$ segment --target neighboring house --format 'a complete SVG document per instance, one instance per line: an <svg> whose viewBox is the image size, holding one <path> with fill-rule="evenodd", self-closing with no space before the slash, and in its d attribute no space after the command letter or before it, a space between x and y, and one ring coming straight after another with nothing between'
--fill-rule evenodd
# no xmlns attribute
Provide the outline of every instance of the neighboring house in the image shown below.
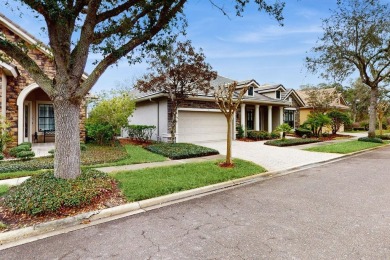
<svg viewBox="0 0 390 260"><path fill-rule="evenodd" d="M294 90L287 90L281 85L272 86L268 85L261 86L254 80L248 80L246 81L238 82L237 90L248 85L248 90L243 99L234 119L233 125L237 126L241 125L245 130L261 130L271 132L286 120L290 124L295 125L297 113L297 109L294 104L304 105ZM177 142L196 142L226 139L227 126L225 118L215 102L212 90L207 95L203 93L188 98L178 107L177 134ZM153 139L166 141L170 136L169 132L170 126L170 112L171 106L167 94L163 92L145 93L134 91L133 93L136 103L136 109L133 114L129 119L129 123L135 125L155 125L157 128ZM221 85L235 82L232 80L224 77L218 76L211 84L214 88ZM126 136L125 130L121 135ZM235 139L235 126L233 136Z"/></svg>
<svg viewBox="0 0 390 260"><path fill-rule="evenodd" d="M330 108L339 110L343 112L347 111L350 109L347 105L341 93L337 92L336 88L327 88L325 89L320 89L318 94L320 98L319 97L320 100L322 95L334 96L334 99L329 105ZM310 98L307 91L305 90L300 90L295 92L300 96L304 103L304 106L300 108L300 125L302 125L307 119L309 114L314 110L313 106L310 105ZM344 126L342 126L339 131L342 132L344 131ZM330 129L325 129L325 131L330 131Z"/></svg>
<svg viewBox="0 0 390 260"><path fill-rule="evenodd" d="M23 67L14 61L10 62L0 61L0 112L11 124L10 132L13 139L9 147L11 147L26 141L33 142L54 141L54 118L53 105L46 93L34 81ZM27 46L37 46L29 50L29 55L50 77L54 77L55 73L55 69L51 53L48 48L35 38L3 15L0 13L0 37L4 37L15 42L23 43ZM85 109L82 109L80 116L80 136L81 140L85 140ZM88 76L84 75L84 79Z"/></svg>

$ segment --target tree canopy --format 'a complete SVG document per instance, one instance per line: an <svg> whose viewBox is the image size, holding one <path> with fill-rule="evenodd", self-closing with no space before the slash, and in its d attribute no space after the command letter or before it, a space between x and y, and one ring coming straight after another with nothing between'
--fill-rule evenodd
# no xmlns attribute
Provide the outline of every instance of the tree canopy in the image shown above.
<svg viewBox="0 0 390 260"><path fill-rule="evenodd" d="M120 59L127 56L131 62L138 62L143 56L136 56L134 51L152 48L162 48L176 32L184 31L186 23L183 7L188 0L172 0L156 1L134 0L17 0L17 2L24 5L35 14L37 18L43 18L46 24L50 50L55 69L55 74L54 78L49 77L42 68L31 56L30 50L38 46L26 46L22 41L16 42L5 37L0 37L0 50L24 68L32 78L48 95L53 102L55 119L56 139L55 159L54 166L55 176L63 178L76 178L80 173L79 128L79 117L81 101L109 66L113 65ZM268 4L271 0L254 0L260 11L266 12L280 22L283 20L282 11L285 4L277 0L272 4ZM98 53L102 55L102 60L98 60L88 78L83 78L84 71L90 53ZM236 0L232 1L237 11L237 15L241 15L250 0ZM211 4L218 6L214 1L210 0ZM11 0L4 0L6 4Z"/></svg>
<svg viewBox="0 0 390 260"><path fill-rule="evenodd" d="M369 136L375 136L375 124L378 90L378 85L383 81L390 77L390 8L388 3L384 3L379 0L339 0L337 3L338 8L332 11L331 16L323 20L322 28L324 32L322 37L318 41L316 46L312 49L313 55L306 58L307 66L310 71L316 72L320 72L323 77L328 78L333 78L337 80L343 80L354 72L358 72L362 82L371 88L370 107L370 119Z"/></svg>

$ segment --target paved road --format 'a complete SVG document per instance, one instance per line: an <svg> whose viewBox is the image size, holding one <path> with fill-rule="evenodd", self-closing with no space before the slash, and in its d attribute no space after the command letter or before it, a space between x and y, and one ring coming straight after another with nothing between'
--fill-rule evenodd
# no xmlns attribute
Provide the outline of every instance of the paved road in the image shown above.
<svg viewBox="0 0 390 260"><path fill-rule="evenodd" d="M207 196L145 213L72 232L1 251L0 259L188 259L377 259L390 259L390 146L379 150L329 164L293 173L289 175Z"/></svg>

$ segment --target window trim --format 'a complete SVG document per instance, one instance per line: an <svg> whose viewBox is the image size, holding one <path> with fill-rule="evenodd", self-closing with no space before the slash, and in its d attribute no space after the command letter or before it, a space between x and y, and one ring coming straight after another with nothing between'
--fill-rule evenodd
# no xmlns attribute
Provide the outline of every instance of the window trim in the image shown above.
<svg viewBox="0 0 390 260"><path fill-rule="evenodd" d="M53 107L53 102L49 101L36 101L36 125L35 123L36 127L36 132L41 133L43 133L43 130L40 130L39 125L39 106L42 105L52 105ZM54 112L53 114L53 120L54 118ZM54 128L55 126L55 121L54 123Z"/></svg>

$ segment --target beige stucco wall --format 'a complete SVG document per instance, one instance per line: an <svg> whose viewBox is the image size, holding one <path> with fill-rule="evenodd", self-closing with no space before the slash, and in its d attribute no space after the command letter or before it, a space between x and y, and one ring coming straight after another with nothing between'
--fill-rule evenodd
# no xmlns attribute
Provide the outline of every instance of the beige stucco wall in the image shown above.
<svg viewBox="0 0 390 260"><path fill-rule="evenodd" d="M301 125L307 120L309 113L310 115L311 109L305 108L301 108L299 111L300 125Z"/></svg>

